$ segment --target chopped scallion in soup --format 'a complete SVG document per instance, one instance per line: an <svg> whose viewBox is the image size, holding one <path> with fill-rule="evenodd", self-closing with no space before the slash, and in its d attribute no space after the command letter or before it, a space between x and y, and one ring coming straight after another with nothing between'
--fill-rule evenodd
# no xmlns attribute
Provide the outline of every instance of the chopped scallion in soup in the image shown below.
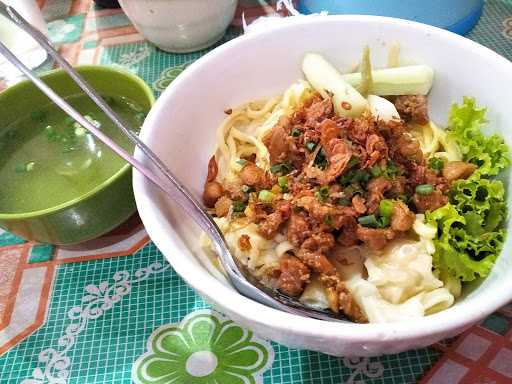
<svg viewBox="0 0 512 384"><path fill-rule="evenodd" d="M57 206L84 195L111 177L127 163L91 135L86 129L69 117L54 104L49 104L14 121L0 132L0 213L20 213L37 211ZM75 95L65 99L92 123L125 149L131 153L134 147L88 97L81 95ZM145 116L143 109L131 100L117 96L103 96L111 107L132 129L138 129L142 123Z"/></svg>

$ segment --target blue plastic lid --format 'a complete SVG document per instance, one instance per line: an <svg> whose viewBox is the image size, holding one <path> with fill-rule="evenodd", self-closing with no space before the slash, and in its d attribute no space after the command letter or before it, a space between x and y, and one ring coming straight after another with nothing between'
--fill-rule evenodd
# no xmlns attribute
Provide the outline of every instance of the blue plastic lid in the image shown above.
<svg viewBox="0 0 512 384"><path fill-rule="evenodd" d="M297 6L298 10L304 14L317 13L322 11L326 11L330 14L358 14L388 16L411 20L428 24L443 28L462 35L470 31L478 21L481 15L484 3L484 0L410 0L406 1L400 0L299 0Z"/></svg>

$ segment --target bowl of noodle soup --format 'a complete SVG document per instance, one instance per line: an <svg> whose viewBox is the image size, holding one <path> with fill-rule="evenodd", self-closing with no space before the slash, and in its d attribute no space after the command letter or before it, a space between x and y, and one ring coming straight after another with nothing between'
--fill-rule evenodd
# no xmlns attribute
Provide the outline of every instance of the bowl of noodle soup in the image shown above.
<svg viewBox="0 0 512 384"><path fill-rule="evenodd" d="M263 134L278 124L280 116L295 112L311 96L302 69L304 57L309 53L319 53L336 68L348 71L360 62L362 47L370 47L373 68L384 68L388 63L390 47L398 40L402 65L426 65L434 70L433 82L428 97L428 110L431 121L445 128L453 104L468 96L475 98L479 105L487 107L487 130L500 133L508 144L510 138L505 127L512 125L507 103L511 95L507 86L512 80L512 64L497 54L473 42L443 30L412 22L389 18L366 16L325 16L302 21L261 33L247 35L227 43L207 54L184 71L161 96L148 116L141 131L141 137L169 166L185 185L199 198L203 197L208 163L216 152L216 172L226 181L231 171L240 172L250 162L258 163L258 153L265 153ZM368 356L426 346L462 331L512 299L512 280L509 273L511 261L509 238L504 235L508 225L504 221L500 239L501 254L487 270L485 279L477 275L463 284L462 291L455 295L444 278L433 273L431 241L436 231L425 227L424 217L415 216L407 229L415 232L415 241L399 236L400 241L382 245L385 251L365 265L365 273L389 276L396 272L396 278L389 279L402 284L378 289L387 301L403 303L403 296L424 295L408 308L385 307L374 297L364 310L363 324L356 321L329 322L295 316L262 305L240 295L228 284L214 256L206 249L199 230L183 212L140 175L134 174L134 188L138 209L149 235L180 276L210 303L233 319L265 337L292 347L305 348L339 356L352 355ZM245 227L245 233L238 228L225 231L227 242L235 243L245 234L251 239L251 249L257 249L260 259L253 270L267 276L262 265L276 265L275 255L283 255L293 248L281 232L269 238L258 237L255 229ZM316 292L315 270L300 294L310 293L304 299L317 304L323 302ZM281 193L270 185L254 192L259 199L274 198ZM374 294L371 288L354 283L349 292L360 288L358 295L366 299ZM319 182L312 193L323 193L319 188L340 175L319 175ZM247 252L234 255L250 266L257 258ZM424 134L422 144L432 144L436 130ZM244 211L248 206L238 208L231 199L229 212ZM390 258L398 256L403 264L394 261L393 269L388 269ZM365 255L343 254L343 260L365 257ZM374 214L376 229L385 215ZM501 177L505 189L509 188L509 178L505 175ZM502 205L509 204L510 196L502 194ZM410 318L421 304L421 316ZM358 222L361 226L369 225L368 218ZM450 152L445 144L439 151ZM412 257L417 268L410 268ZM343 269L348 274L355 272Z"/></svg>

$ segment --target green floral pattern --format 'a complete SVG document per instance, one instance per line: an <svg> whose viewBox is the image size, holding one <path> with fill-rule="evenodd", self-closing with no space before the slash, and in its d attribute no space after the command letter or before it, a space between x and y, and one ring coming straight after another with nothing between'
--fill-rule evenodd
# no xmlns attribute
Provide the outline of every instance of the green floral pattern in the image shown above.
<svg viewBox="0 0 512 384"><path fill-rule="evenodd" d="M84 20L85 18L83 14L79 15L71 16L63 20L56 20L51 22L47 24L48 28L49 35L51 40L54 44L72 43L78 41L81 36L84 24Z"/></svg>
<svg viewBox="0 0 512 384"><path fill-rule="evenodd" d="M262 382L262 374L271 367L274 355L273 350L269 343L255 337L252 332L241 327L217 313L210 310L201 310L192 313L185 317L180 324L163 326L154 331L148 341L148 352L138 358L133 367L132 376L134 382L138 384L249 384Z"/></svg>
<svg viewBox="0 0 512 384"><path fill-rule="evenodd" d="M153 88L157 91L163 92L169 85L190 63L186 63L178 66L168 68L163 71L162 72L157 80L153 84Z"/></svg>

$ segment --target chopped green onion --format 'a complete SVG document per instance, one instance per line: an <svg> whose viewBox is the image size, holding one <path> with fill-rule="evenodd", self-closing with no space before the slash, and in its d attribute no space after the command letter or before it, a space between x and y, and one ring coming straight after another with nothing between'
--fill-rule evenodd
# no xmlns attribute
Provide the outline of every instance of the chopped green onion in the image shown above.
<svg viewBox="0 0 512 384"><path fill-rule="evenodd" d="M429 184L425 184L421 185L418 185L415 190L417 194L422 195L430 195L434 190L434 189L433 185Z"/></svg>
<svg viewBox="0 0 512 384"><path fill-rule="evenodd" d="M281 173L282 167L283 166L279 163L277 164L275 164L270 167L270 172L274 174Z"/></svg>
<svg viewBox="0 0 512 384"><path fill-rule="evenodd" d="M362 188L359 183L354 183L344 188L344 192L349 195L351 196L358 193L362 194L364 192Z"/></svg>
<svg viewBox="0 0 512 384"><path fill-rule="evenodd" d="M45 129L46 136L49 142L50 141L57 141L59 136L59 134L58 134L53 126L48 125Z"/></svg>
<svg viewBox="0 0 512 384"><path fill-rule="evenodd" d="M372 175L372 176L377 177L381 175L382 174L382 170L381 169L378 165L374 165L371 169L370 171Z"/></svg>
<svg viewBox="0 0 512 384"><path fill-rule="evenodd" d="M389 162L385 168L383 169L383 173L386 178L391 179L395 178L397 176L401 175L401 169L393 162Z"/></svg>
<svg viewBox="0 0 512 384"><path fill-rule="evenodd" d="M248 193L253 192L256 190L252 187L247 185L243 185L242 187L242 191L245 193Z"/></svg>
<svg viewBox="0 0 512 384"><path fill-rule="evenodd" d="M308 151L313 152L315 149L317 145L317 143L313 142L307 142L306 141L305 146L308 150Z"/></svg>
<svg viewBox="0 0 512 384"><path fill-rule="evenodd" d="M388 226L389 226L391 220L389 216L380 216L378 220L378 228L384 228Z"/></svg>
<svg viewBox="0 0 512 384"><path fill-rule="evenodd" d="M357 156L352 155L348 163L347 164L347 168L351 168L356 165L359 164L360 160Z"/></svg>
<svg viewBox="0 0 512 384"><path fill-rule="evenodd" d="M67 146L62 149L62 153L69 153L74 151L75 149L75 147L71 146Z"/></svg>
<svg viewBox="0 0 512 384"><path fill-rule="evenodd" d="M296 137L300 136L302 132L300 132L302 131L296 128L292 129L292 130L290 134L292 137Z"/></svg>
<svg viewBox="0 0 512 384"><path fill-rule="evenodd" d="M389 217L391 216L394 205L394 203L392 200L386 199L382 199L379 206L379 211L380 215L385 217Z"/></svg>
<svg viewBox="0 0 512 384"><path fill-rule="evenodd" d="M333 226L333 220L331 216L332 215L327 214L324 218L323 222L325 222L323 223L329 226Z"/></svg>
<svg viewBox="0 0 512 384"><path fill-rule="evenodd" d="M26 162L25 169L27 172L33 171L33 170L35 166L35 162L33 161L31 161L27 163Z"/></svg>
<svg viewBox="0 0 512 384"><path fill-rule="evenodd" d="M379 223L376 218L375 215L371 214L373 215L362 216L358 218L358 221L361 225L369 227L378 227L379 225Z"/></svg>
<svg viewBox="0 0 512 384"><path fill-rule="evenodd" d="M399 170L398 166L395 164L390 162L387 167L386 170L388 174L394 174L398 172Z"/></svg>
<svg viewBox="0 0 512 384"><path fill-rule="evenodd" d="M247 164L247 160L244 159L240 159L236 161L236 163L242 166L245 166Z"/></svg>
<svg viewBox="0 0 512 384"><path fill-rule="evenodd" d="M369 180L370 176L368 172L363 170L359 169L354 174L351 181L354 182L366 182Z"/></svg>
<svg viewBox="0 0 512 384"><path fill-rule="evenodd" d="M339 184L344 185L342 186L347 186L349 185L353 175L351 171L340 176L338 179Z"/></svg>
<svg viewBox="0 0 512 384"><path fill-rule="evenodd" d="M87 132L86 129L81 126L75 128L74 133L77 136L84 136L86 133Z"/></svg>
<svg viewBox="0 0 512 384"><path fill-rule="evenodd" d="M337 204L339 205L346 206L350 206L352 204L350 199L345 198L341 198L337 200Z"/></svg>
<svg viewBox="0 0 512 384"><path fill-rule="evenodd" d="M288 190L288 178L285 176L281 176L279 177L278 178L278 184L284 193L285 192Z"/></svg>
<svg viewBox="0 0 512 384"><path fill-rule="evenodd" d="M324 195L327 196L329 192L329 188L326 184L325 186L322 186L319 191Z"/></svg>
<svg viewBox="0 0 512 384"><path fill-rule="evenodd" d="M442 170L444 167L444 160L440 158L436 157L431 157L433 158L430 158L428 163L428 167L436 171L442 171Z"/></svg>
<svg viewBox="0 0 512 384"><path fill-rule="evenodd" d="M293 168L291 164L287 162L282 162L284 163L278 163L271 166L270 169L271 173L285 175L289 173L293 170Z"/></svg>
<svg viewBox="0 0 512 384"><path fill-rule="evenodd" d="M342 185L346 187L350 186L351 184L358 183L366 183L370 180L370 175L367 171L360 169L357 170L348 172L344 174L338 178L338 182ZM361 189L360 187L357 189Z"/></svg>
<svg viewBox="0 0 512 384"><path fill-rule="evenodd" d="M138 112L135 116L135 117L139 122L143 122L145 119L147 115L145 114L147 113L142 112Z"/></svg>
<svg viewBox="0 0 512 384"><path fill-rule="evenodd" d="M92 117L93 116L88 115L84 115L84 118L89 121L92 125L99 129L100 127L101 129L101 123Z"/></svg>
<svg viewBox="0 0 512 384"><path fill-rule="evenodd" d="M315 194L315 197L320 201L324 203L329 195L329 187L327 186L322 186Z"/></svg>
<svg viewBox="0 0 512 384"><path fill-rule="evenodd" d="M35 162L33 161L29 161L31 162L23 163L18 163L15 167L15 172L18 173L32 172L35 166Z"/></svg>
<svg viewBox="0 0 512 384"><path fill-rule="evenodd" d="M266 203L271 203L275 196L271 191L266 190L261 190L258 195L258 199Z"/></svg>
<svg viewBox="0 0 512 384"><path fill-rule="evenodd" d="M234 200L232 204L233 211L239 213L244 212L246 208L247 204L245 202L238 200Z"/></svg>
<svg viewBox="0 0 512 384"><path fill-rule="evenodd" d="M325 151L323 147L322 147L319 152L318 152L314 161L314 163L317 167L321 169L325 169L326 168L328 163L327 160Z"/></svg>

